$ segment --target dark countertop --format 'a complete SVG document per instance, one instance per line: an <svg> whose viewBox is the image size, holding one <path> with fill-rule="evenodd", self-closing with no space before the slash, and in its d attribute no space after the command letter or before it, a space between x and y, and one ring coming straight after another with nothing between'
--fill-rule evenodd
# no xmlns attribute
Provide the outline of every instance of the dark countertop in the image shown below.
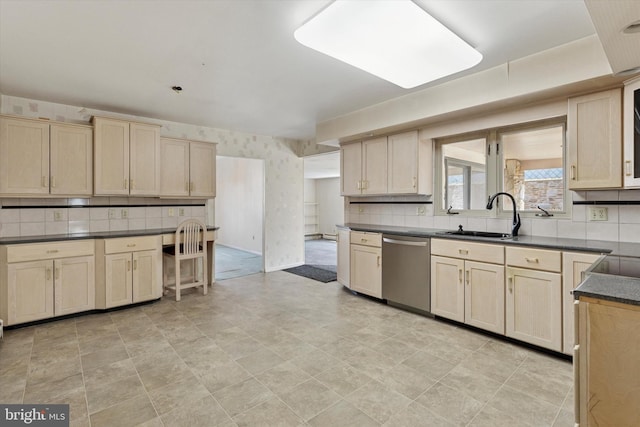
<svg viewBox="0 0 640 427"><path fill-rule="evenodd" d="M610 301L633 305L640 305L640 279L621 276L598 274L589 274L581 284L573 292L575 298L588 297Z"/></svg>
<svg viewBox="0 0 640 427"><path fill-rule="evenodd" d="M175 233L176 228L165 228L161 229L135 230L119 231L84 233L61 234L56 235L13 237L0 238L0 245L31 243L41 243L54 241L75 240L116 238L155 235L168 234ZM214 231L220 228L216 226L207 226L208 231Z"/></svg>
<svg viewBox="0 0 640 427"><path fill-rule="evenodd" d="M536 247L568 251L591 252L632 257L640 257L640 243L615 242L594 240L528 236L520 236L505 239L471 236L449 235L441 233L450 230L410 227L388 226L348 223L337 227L360 231L365 231L410 236L464 240L518 246Z"/></svg>

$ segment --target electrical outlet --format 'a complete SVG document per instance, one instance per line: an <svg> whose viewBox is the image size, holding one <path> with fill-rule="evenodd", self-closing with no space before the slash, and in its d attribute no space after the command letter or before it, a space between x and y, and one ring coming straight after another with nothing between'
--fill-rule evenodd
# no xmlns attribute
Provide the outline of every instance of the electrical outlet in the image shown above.
<svg viewBox="0 0 640 427"><path fill-rule="evenodd" d="M116 217L116 209L109 209L108 212L108 218L111 219L115 219Z"/></svg>
<svg viewBox="0 0 640 427"><path fill-rule="evenodd" d="M128 208L127 210L126 208L121 210L121 218L124 218L122 219L128 218Z"/></svg>
<svg viewBox="0 0 640 427"><path fill-rule="evenodd" d="M174 209L172 208L168 208L168 215L169 217L173 217L175 216Z"/></svg>
<svg viewBox="0 0 640 427"><path fill-rule="evenodd" d="M589 221L607 221L608 219L608 208L604 207L590 207L589 210Z"/></svg>
<svg viewBox="0 0 640 427"><path fill-rule="evenodd" d="M426 208L424 206L420 206L416 208L416 215L418 216L422 216L426 215Z"/></svg>
<svg viewBox="0 0 640 427"><path fill-rule="evenodd" d="M62 219L62 211L56 210L54 212L54 221L61 221Z"/></svg>
<svg viewBox="0 0 640 427"><path fill-rule="evenodd" d="M185 215L185 213L184 208L179 208L179 216L181 217Z"/></svg>

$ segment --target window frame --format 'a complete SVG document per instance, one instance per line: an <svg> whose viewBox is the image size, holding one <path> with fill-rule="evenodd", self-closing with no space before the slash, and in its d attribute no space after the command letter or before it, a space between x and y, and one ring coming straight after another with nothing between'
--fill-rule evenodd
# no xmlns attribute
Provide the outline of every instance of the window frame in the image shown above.
<svg viewBox="0 0 640 427"><path fill-rule="evenodd" d="M504 149L500 135L506 133L563 125L562 161L563 175L563 210L548 211L553 214L553 218L571 218L571 198L567 176L567 116L563 115L540 120L536 120L444 137L434 138L434 212L434 216L449 216L447 206L443 206L446 201L446 176L445 159L442 147L448 144L481 138L485 138L486 197L504 190L504 161L503 157ZM485 209L452 209L451 211L466 217L512 218L513 210L504 210L498 197L497 201L497 208L490 211ZM535 210L518 210L522 218L540 218L540 212Z"/></svg>

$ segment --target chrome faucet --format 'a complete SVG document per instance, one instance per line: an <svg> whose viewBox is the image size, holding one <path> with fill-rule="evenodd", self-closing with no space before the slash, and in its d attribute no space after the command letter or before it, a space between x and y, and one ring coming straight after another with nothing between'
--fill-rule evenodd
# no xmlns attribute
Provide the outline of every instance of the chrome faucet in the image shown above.
<svg viewBox="0 0 640 427"><path fill-rule="evenodd" d="M499 192L489 197L486 209L490 211L493 207L493 203L497 196L502 195L508 196L511 199L513 208L513 215L512 234L511 232L512 237L518 236L518 231L521 225L520 214L516 212L516 203L514 198L511 194L504 192Z"/></svg>

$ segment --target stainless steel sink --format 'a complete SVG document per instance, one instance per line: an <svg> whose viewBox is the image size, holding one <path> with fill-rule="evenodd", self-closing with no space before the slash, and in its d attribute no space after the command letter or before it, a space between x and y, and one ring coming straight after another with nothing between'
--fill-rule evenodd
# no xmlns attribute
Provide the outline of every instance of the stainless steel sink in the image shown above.
<svg viewBox="0 0 640 427"><path fill-rule="evenodd" d="M445 231L438 234L454 235L467 236L479 237L492 238L507 239L513 237L509 234L502 233L496 232L478 231L460 230L453 231Z"/></svg>

